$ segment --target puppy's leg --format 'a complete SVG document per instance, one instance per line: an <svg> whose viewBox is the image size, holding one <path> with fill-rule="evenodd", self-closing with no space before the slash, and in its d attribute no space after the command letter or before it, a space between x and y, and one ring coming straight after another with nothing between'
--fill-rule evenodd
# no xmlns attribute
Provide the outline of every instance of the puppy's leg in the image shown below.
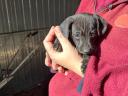
<svg viewBox="0 0 128 96"><path fill-rule="evenodd" d="M84 74L86 70L87 65L89 58L89 56L85 54L83 55L83 59L81 67L81 72Z"/></svg>

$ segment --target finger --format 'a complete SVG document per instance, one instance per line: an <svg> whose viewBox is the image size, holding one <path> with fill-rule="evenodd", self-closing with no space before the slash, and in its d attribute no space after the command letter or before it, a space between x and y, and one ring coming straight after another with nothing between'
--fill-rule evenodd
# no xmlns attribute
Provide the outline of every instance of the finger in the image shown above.
<svg viewBox="0 0 128 96"><path fill-rule="evenodd" d="M49 32L45 38L44 41L47 42L52 42L53 41L55 36L54 29L56 27L52 26Z"/></svg>
<svg viewBox="0 0 128 96"><path fill-rule="evenodd" d="M53 73L57 73L57 71L52 69L53 68L50 68L50 72Z"/></svg>
<svg viewBox="0 0 128 96"><path fill-rule="evenodd" d="M56 69L58 69L58 72L63 73L64 73L64 68L61 66L60 66Z"/></svg>
<svg viewBox="0 0 128 96"><path fill-rule="evenodd" d="M52 60L52 68L53 70L57 70L58 65L54 62Z"/></svg>
<svg viewBox="0 0 128 96"><path fill-rule="evenodd" d="M64 71L66 72L63 74L68 75L68 71Z"/></svg>
<svg viewBox="0 0 128 96"><path fill-rule="evenodd" d="M67 38L65 37L64 36L61 31L59 27L60 26L56 26L54 30L55 30L55 34L61 44L64 49L66 43L67 45L69 42Z"/></svg>
<svg viewBox="0 0 128 96"><path fill-rule="evenodd" d="M45 63L46 66L51 66L52 62L51 63L51 59L47 53L46 51Z"/></svg>
<svg viewBox="0 0 128 96"><path fill-rule="evenodd" d="M50 57L54 57L55 56L51 56L54 55L54 53L56 53L55 49L53 47L53 43L55 36L54 27L52 27L49 32L47 36L46 37L43 42L44 46Z"/></svg>
<svg viewBox="0 0 128 96"><path fill-rule="evenodd" d="M54 30L54 26L52 26L49 32L45 38L43 42L44 46L46 50L50 50L48 49L51 48L53 44L53 39L54 41L55 34L53 28Z"/></svg>

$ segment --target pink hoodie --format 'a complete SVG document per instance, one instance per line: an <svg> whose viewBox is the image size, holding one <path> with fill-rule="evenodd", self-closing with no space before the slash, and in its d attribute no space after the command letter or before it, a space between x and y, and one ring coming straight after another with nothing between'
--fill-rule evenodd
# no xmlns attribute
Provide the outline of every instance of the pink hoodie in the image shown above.
<svg viewBox="0 0 128 96"><path fill-rule="evenodd" d="M77 13L81 13L85 12L94 13L94 1L97 1L96 7L97 11L111 3L115 4L117 6L114 6L112 10L106 10L103 12L99 13L112 27L108 35L102 42L100 48L101 46L101 53L99 59L95 56L91 56L90 60L89 60L85 75L85 79L84 80L82 89L80 94L77 90L77 88L81 79L81 77L74 73L70 71L68 75L66 77L64 74L60 73L56 73L52 79L51 80L49 86L49 96L128 96L128 2L116 4L117 3L125 0L81 0L80 6L79 7L77 11Z"/></svg>

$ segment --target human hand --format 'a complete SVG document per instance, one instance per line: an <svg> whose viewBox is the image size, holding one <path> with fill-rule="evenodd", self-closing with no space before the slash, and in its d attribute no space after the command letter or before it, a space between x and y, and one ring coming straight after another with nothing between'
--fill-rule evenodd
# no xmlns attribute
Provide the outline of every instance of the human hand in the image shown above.
<svg viewBox="0 0 128 96"><path fill-rule="evenodd" d="M59 65L52 61L50 57L46 51L45 64L46 66L50 67L50 71L53 73L56 73L57 71L61 73L65 73L66 76L68 74L68 70L65 70L65 68Z"/></svg>
<svg viewBox="0 0 128 96"><path fill-rule="evenodd" d="M51 72L56 73L57 71L62 73L65 73L66 76L68 73L67 70L65 70L65 68L63 68L63 67L57 64L55 62L51 60L50 56L48 55L47 51L46 54L45 53L46 57L45 57L45 65L51 68ZM50 31L46 38L44 39L44 42L46 39L48 37L51 43L51 45L54 42L54 38L55 36L53 36L53 33L50 32L54 31L54 29L55 27L53 27L50 29ZM49 36L49 37L48 36Z"/></svg>
<svg viewBox="0 0 128 96"><path fill-rule="evenodd" d="M57 25L56 27L52 27L49 32L45 39L44 39L43 43L46 50L48 54L47 54L45 59L45 63L47 63L47 65L51 65L53 67L54 64L54 67L59 66L58 68L64 69L60 66L64 66L63 67L73 71L81 76L83 76L83 75L80 68L81 68L80 65L81 67L82 58L79 54L75 47L74 48L70 42L69 42L67 38L65 38L61 32L59 27ZM62 47L63 52L62 50L62 52L58 52L53 48L53 44L55 36L57 37Z"/></svg>

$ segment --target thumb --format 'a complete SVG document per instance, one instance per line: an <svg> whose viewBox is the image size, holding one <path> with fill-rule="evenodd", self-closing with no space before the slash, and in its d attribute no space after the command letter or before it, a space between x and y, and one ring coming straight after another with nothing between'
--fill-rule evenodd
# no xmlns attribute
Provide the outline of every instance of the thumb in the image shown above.
<svg viewBox="0 0 128 96"><path fill-rule="evenodd" d="M60 43L62 47L63 48L67 47L64 45L70 44L70 43L66 37L65 38L61 31L59 26L56 26L55 29L55 34Z"/></svg>

